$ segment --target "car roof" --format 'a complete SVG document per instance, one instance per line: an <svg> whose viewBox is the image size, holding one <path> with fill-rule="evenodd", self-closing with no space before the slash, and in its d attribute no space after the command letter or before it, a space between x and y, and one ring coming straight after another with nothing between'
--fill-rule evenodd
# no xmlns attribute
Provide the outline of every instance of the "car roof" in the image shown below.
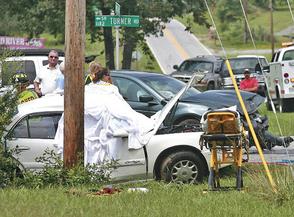
<svg viewBox="0 0 294 217"><path fill-rule="evenodd" d="M63 95L57 94L49 94L40 98L23 103L19 105L18 106L18 113L23 114L28 114L34 112L34 113L38 112L55 111L63 111L64 104Z"/></svg>
<svg viewBox="0 0 294 217"><path fill-rule="evenodd" d="M220 56L212 55L200 55L192 58L186 59L189 60L195 60L210 61L217 61L221 60L221 61L225 60Z"/></svg>
<svg viewBox="0 0 294 217"><path fill-rule="evenodd" d="M266 59L266 57L261 55L238 55L237 58L262 58Z"/></svg>
<svg viewBox="0 0 294 217"><path fill-rule="evenodd" d="M290 46L286 47L280 48L279 49L274 52L284 51L285 53L285 51L294 50L294 46Z"/></svg>

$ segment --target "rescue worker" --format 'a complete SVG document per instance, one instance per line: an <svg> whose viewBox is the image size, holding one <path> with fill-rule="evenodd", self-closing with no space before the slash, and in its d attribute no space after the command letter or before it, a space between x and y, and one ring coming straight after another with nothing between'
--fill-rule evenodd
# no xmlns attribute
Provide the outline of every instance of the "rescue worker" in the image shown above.
<svg viewBox="0 0 294 217"><path fill-rule="evenodd" d="M244 78L240 83L240 89L245 91L252 92L256 93L258 89L258 81L255 77L251 77L250 75L250 71L249 69L245 69L244 72Z"/></svg>
<svg viewBox="0 0 294 217"><path fill-rule="evenodd" d="M20 71L13 76L13 82L16 86L17 91L18 95L18 104L19 104L33 100L38 98L38 96L36 92L32 90L26 89L27 88L29 84L29 80L26 74Z"/></svg>
<svg viewBox="0 0 294 217"><path fill-rule="evenodd" d="M97 87L99 87L100 91L104 91L115 95L121 99L122 100L124 100L119 91L118 87L112 84L112 82L109 70L106 68L101 67L101 65L100 64L96 62L92 62L90 65L89 69L91 76L92 80L93 81L86 86L90 88L94 86Z"/></svg>
<svg viewBox="0 0 294 217"><path fill-rule="evenodd" d="M86 76L85 81L85 85L92 83L93 79L95 76L96 71L101 70L102 66L98 63L94 61L92 61L89 65L89 71L90 71L88 75Z"/></svg>

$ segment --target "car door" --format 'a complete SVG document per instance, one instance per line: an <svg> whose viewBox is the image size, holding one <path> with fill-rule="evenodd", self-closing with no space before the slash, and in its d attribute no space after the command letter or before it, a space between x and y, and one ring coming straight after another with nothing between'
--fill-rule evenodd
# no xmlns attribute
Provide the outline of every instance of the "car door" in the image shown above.
<svg viewBox="0 0 294 217"><path fill-rule="evenodd" d="M129 149L128 147L128 143L129 141L127 131L122 134L113 136L117 139L117 144L120 144L114 147L110 147L110 151L115 159L117 159L117 169L113 171L111 175L113 179L125 180L129 180L134 178L138 179L137 178L141 179L145 177L146 171L146 161L145 157L144 150L143 148L137 149Z"/></svg>
<svg viewBox="0 0 294 217"><path fill-rule="evenodd" d="M30 114L22 118L14 125L10 131L6 140L6 144L8 149L15 149L16 153L14 154L17 159L22 163L25 168L30 169L39 169L43 167L42 163L36 161L35 159L42 156L46 149L55 150L53 143L56 131L58 126L58 122L61 116L61 112L52 112L48 113L40 113Z"/></svg>
<svg viewBox="0 0 294 217"><path fill-rule="evenodd" d="M139 84L134 81L130 79L119 77L113 76L112 79L114 84L119 88L119 92L128 103L134 110L147 116L150 117L156 113L156 112L162 108L162 104L161 106L159 102L158 103L156 97L152 95L152 94ZM151 100L146 102L142 100L142 96L149 96Z"/></svg>

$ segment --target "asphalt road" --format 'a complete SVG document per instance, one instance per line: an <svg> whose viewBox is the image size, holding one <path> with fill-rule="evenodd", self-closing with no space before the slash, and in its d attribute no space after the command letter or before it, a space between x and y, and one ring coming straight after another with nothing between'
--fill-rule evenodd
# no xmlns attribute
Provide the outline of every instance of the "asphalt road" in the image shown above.
<svg viewBox="0 0 294 217"><path fill-rule="evenodd" d="M271 151L267 150L264 150L263 152L266 162L271 163L275 163L290 164L288 163L294 164L294 142L292 142L290 146L287 148L282 147L278 146L274 147ZM254 163L260 163L262 162L257 150L255 147L251 147L249 151L249 162Z"/></svg>
<svg viewBox="0 0 294 217"><path fill-rule="evenodd" d="M171 22L166 24L166 27L163 31L163 36L157 35L159 36L151 36L146 38L147 43L153 54L157 60L163 73L169 74L174 70L172 65L178 65L184 60L188 58L194 57L198 55L207 55L211 53L196 37L188 31L185 31L185 26L176 20L172 19Z"/></svg>

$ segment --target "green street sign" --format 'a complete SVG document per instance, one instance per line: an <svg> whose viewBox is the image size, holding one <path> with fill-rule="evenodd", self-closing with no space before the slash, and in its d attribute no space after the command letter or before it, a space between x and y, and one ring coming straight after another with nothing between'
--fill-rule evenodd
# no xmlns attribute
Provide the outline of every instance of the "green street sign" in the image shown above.
<svg viewBox="0 0 294 217"><path fill-rule="evenodd" d="M131 27L139 27L140 25L140 17L135 15L124 15L116 16L118 15L113 16L107 15L103 15L105 16L95 16L95 27L112 27L116 26Z"/></svg>

